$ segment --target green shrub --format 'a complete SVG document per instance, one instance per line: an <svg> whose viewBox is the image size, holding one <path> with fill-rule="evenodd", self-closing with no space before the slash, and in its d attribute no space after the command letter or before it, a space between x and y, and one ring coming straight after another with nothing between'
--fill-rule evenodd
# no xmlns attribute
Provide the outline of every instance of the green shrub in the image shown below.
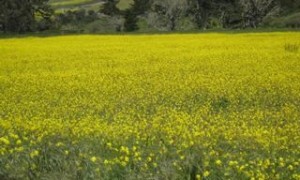
<svg viewBox="0 0 300 180"><path fill-rule="evenodd" d="M284 47L285 51L289 52L293 52L297 53L299 51L300 47L300 45L299 44L295 44L287 43L289 44L285 44Z"/></svg>
<svg viewBox="0 0 300 180"><path fill-rule="evenodd" d="M264 25L265 26L267 26L279 28L300 28L300 13L295 13L284 17L270 18L265 20Z"/></svg>
<svg viewBox="0 0 300 180"><path fill-rule="evenodd" d="M84 31L87 33L97 33L114 32L121 31L122 29L123 20L121 18L113 17L115 18L109 17L102 17L102 18L89 24L85 26Z"/></svg>

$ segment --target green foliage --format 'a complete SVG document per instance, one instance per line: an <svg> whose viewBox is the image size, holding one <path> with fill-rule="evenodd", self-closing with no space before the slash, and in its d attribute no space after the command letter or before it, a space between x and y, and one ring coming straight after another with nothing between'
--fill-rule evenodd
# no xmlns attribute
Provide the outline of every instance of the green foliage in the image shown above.
<svg viewBox="0 0 300 180"><path fill-rule="evenodd" d="M122 11L123 11L130 8L133 2L133 0L120 0L118 4L117 5L118 8Z"/></svg>
<svg viewBox="0 0 300 180"><path fill-rule="evenodd" d="M80 24L89 23L94 21L98 19L98 16L96 12L92 10L87 11L84 9L80 9L75 11L70 11L70 10L64 13L59 13L57 16L56 22L60 23L61 24Z"/></svg>
<svg viewBox="0 0 300 180"><path fill-rule="evenodd" d="M122 26L123 20L117 17L114 18L114 19L107 17L103 17L95 21L90 23L86 25L85 24L84 31L87 33L105 33L118 32L122 30Z"/></svg>
<svg viewBox="0 0 300 180"><path fill-rule="evenodd" d="M132 11L136 14L138 15L142 15L144 14L150 9L151 5L151 0L133 0L133 2L131 6Z"/></svg>
<svg viewBox="0 0 300 180"><path fill-rule="evenodd" d="M124 20L125 18L124 26L124 30L128 32L132 32L133 31L138 30L137 22L138 22L137 14L131 9L124 11Z"/></svg>
<svg viewBox="0 0 300 180"><path fill-rule="evenodd" d="M285 18L284 19L284 23L286 27L299 28L300 28L300 13L296 13L291 15L290 15Z"/></svg>
<svg viewBox="0 0 300 180"><path fill-rule="evenodd" d="M0 31L9 32L13 32L22 33L30 31L41 30L48 29L50 24L51 18L53 11L48 4L48 0L35 0L31 1L25 0L0 0ZM39 24L39 18L42 24Z"/></svg>
<svg viewBox="0 0 300 180"><path fill-rule="evenodd" d="M131 5L129 9L125 10L123 14L124 14L124 20L125 18L124 25L124 31L130 32L138 30L139 28L137 22L138 24L138 17L139 15L143 15L149 10L150 6L150 0L133 0L133 4Z"/></svg>
<svg viewBox="0 0 300 180"><path fill-rule="evenodd" d="M294 44L289 43L287 44L285 44L284 47L285 51L290 52L297 53L298 52L300 48L300 44L298 44L292 43Z"/></svg>
<svg viewBox="0 0 300 180"><path fill-rule="evenodd" d="M300 13L295 13L293 14L281 17L270 18L265 20L264 25L266 27L284 28L300 28Z"/></svg>
<svg viewBox="0 0 300 180"><path fill-rule="evenodd" d="M288 12L295 11L299 11L300 9L300 1L298 0L279 0L281 6L284 10Z"/></svg>
<svg viewBox="0 0 300 180"><path fill-rule="evenodd" d="M117 7L118 2L119 4L119 0L105 0L105 1L100 10L100 12L106 15L107 15L111 16L120 14L120 10Z"/></svg>

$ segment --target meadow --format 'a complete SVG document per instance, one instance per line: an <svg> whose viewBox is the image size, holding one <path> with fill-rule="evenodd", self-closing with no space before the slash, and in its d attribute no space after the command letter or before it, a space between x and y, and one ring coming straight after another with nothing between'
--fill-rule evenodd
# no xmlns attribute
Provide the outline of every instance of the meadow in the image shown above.
<svg viewBox="0 0 300 180"><path fill-rule="evenodd" d="M103 0L50 0L49 3L53 8L54 8L55 12L64 12L70 10L75 10L82 9L99 11L100 7L102 6ZM118 8L122 10L126 9L133 3L132 0L120 0L120 1L117 5Z"/></svg>
<svg viewBox="0 0 300 180"><path fill-rule="evenodd" d="M300 48L300 32L274 32L273 33L201 34L135 35L93 35L5 38L0 40L0 179L146 179L185 179L189 180L212 179L284 179L300 180Z"/></svg>

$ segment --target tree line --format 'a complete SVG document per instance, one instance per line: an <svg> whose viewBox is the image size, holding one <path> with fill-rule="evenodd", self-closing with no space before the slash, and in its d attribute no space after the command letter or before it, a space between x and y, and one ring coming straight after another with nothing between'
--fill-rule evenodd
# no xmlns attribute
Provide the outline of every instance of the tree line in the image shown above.
<svg viewBox="0 0 300 180"><path fill-rule="evenodd" d="M271 22L270 19L287 15L293 13L300 12L300 0L134 0L129 8L125 10L120 10L117 6L120 0L104 0L98 11L88 10L82 9L74 11L69 11L61 13L55 13L49 4L48 0L0 0L0 31L5 32L16 32L20 33L46 30L51 29L62 29L68 25L77 28L88 24L93 28L97 27L101 29L111 25L114 31L137 31L140 27L139 22L144 22L147 27L158 30L168 31L181 30L188 27L195 29L226 28L234 29L235 28L257 28L263 24L268 25L266 22ZM289 22L291 27L300 27L300 21L297 16ZM102 23L106 23L102 27L98 25Z"/></svg>
<svg viewBox="0 0 300 180"><path fill-rule="evenodd" d="M18 32L22 33L23 32L34 31L38 29L43 30L50 28L51 22L51 17L53 16L54 12L48 3L48 0L0 0L0 31L7 32Z"/></svg>

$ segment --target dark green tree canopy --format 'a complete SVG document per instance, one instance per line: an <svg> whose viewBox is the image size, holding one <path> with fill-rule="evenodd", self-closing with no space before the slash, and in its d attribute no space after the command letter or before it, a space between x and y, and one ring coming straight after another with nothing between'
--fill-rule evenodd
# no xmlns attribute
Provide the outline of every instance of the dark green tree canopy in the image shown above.
<svg viewBox="0 0 300 180"><path fill-rule="evenodd" d="M151 5L151 0L133 0L133 5L132 3L131 8L133 12L134 13L138 15L140 15L144 14L150 9Z"/></svg>
<svg viewBox="0 0 300 180"><path fill-rule="evenodd" d="M49 21L53 13L53 11L48 4L48 0L0 0L0 30L1 30L5 32L17 32L19 33L31 31L35 31L37 28L37 20L39 19L40 20Z"/></svg>
<svg viewBox="0 0 300 180"><path fill-rule="evenodd" d="M105 0L103 5L101 9L100 8L100 12L106 15L107 15L111 16L120 14L120 10L117 7L118 2L119 4L119 0Z"/></svg>

